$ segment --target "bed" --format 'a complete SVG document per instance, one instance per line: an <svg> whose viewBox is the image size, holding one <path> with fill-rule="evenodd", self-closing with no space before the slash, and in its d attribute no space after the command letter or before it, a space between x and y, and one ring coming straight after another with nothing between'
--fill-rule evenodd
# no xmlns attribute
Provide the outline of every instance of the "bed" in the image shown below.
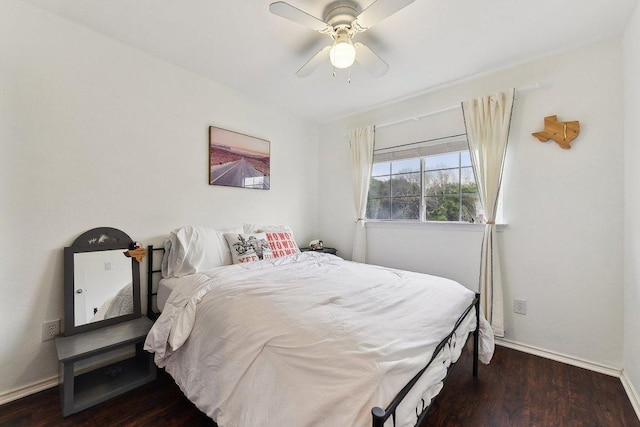
<svg viewBox="0 0 640 427"><path fill-rule="evenodd" d="M474 339L474 372L477 376L477 362L489 363L493 351L492 332L478 311L478 295L453 281L439 277L347 261L330 254L293 251L279 256L268 256L268 245L259 260L229 264L227 251L237 247L229 240L225 249L221 235L239 234L237 230L227 233L218 232L217 245L203 245L204 238L193 239L193 232L188 232L186 241L174 231L164 248L162 269L153 270L153 254L158 248L149 247L149 274L164 273L155 293L150 285L149 302L155 297L159 315L145 342L145 349L154 353L156 363L170 374L187 397L221 427L252 426L413 426L421 423L432 400L440 391L449 368L459 357L469 337ZM213 250L213 265L192 246ZM260 247L245 233L241 245ZM195 254L188 266L174 262Z"/></svg>

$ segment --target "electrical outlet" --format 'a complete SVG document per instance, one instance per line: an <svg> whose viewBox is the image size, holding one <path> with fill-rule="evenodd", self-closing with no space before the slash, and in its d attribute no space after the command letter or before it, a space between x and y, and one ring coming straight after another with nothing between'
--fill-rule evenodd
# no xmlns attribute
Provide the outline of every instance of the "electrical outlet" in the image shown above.
<svg viewBox="0 0 640 427"><path fill-rule="evenodd" d="M57 334L59 333L60 319L57 319L49 321L43 322L42 327L42 342L49 340L54 339Z"/></svg>
<svg viewBox="0 0 640 427"><path fill-rule="evenodd" d="M105 262L104 265L104 269L108 271L112 269L112 267L111 262Z"/></svg>
<svg viewBox="0 0 640 427"><path fill-rule="evenodd" d="M514 313L520 314L522 315L526 315L527 309L527 304L526 300L522 299L516 299L518 298L514 299Z"/></svg>

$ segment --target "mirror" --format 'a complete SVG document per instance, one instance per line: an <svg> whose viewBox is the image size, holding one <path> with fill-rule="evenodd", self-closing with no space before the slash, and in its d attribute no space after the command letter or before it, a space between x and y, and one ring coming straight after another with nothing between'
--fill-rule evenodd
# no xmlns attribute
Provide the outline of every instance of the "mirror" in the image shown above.
<svg viewBox="0 0 640 427"><path fill-rule="evenodd" d="M106 251L74 253L74 322L75 326L133 313L133 287L131 261L123 255L123 250L110 250Z"/></svg>
<svg viewBox="0 0 640 427"><path fill-rule="evenodd" d="M71 246L65 248L65 335L70 335L110 325L140 317L141 312L139 264L137 260L126 256L125 252L133 247L134 243L130 237L123 232L114 228L102 227L87 231L77 238Z"/></svg>

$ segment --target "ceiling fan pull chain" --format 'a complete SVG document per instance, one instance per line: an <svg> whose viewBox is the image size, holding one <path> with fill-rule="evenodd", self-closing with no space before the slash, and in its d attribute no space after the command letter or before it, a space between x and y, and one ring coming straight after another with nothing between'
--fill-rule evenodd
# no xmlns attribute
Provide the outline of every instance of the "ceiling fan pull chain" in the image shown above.
<svg viewBox="0 0 640 427"><path fill-rule="evenodd" d="M336 68L334 65L332 75L335 79L336 75Z"/></svg>
<svg viewBox="0 0 640 427"><path fill-rule="evenodd" d="M350 85L351 81L351 68L353 67L349 67L348 70L348 82Z"/></svg>

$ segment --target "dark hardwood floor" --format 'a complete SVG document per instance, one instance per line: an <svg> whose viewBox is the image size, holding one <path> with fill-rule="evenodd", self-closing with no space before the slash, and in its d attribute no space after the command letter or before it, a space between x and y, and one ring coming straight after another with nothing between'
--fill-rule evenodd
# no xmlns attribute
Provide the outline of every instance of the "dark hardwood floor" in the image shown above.
<svg viewBox="0 0 640 427"><path fill-rule="evenodd" d="M428 414L425 426L558 426L622 427L627 426L640 426L640 422L625 392L620 379L514 350L498 346L490 365L480 365L479 378L474 379L471 374L471 351L465 352L450 374L440 395L433 404Z"/></svg>
<svg viewBox="0 0 640 427"><path fill-rule="evenodd" d="M479 379L472 378L470 352L466 351L451 373L442 392L429 411L424 427L447 426L538 426L542 427L579 426L604 426L609 427L640 426L639 421L626 395L619 379L596 373L502 347L497 347L494 358L489 366L481 365ZM183 395L170 377L161 372L157 381L72 416L62 419L57 388L52 389L0 406L0 426L216 426L211 420L195 408Z"/></svg>

